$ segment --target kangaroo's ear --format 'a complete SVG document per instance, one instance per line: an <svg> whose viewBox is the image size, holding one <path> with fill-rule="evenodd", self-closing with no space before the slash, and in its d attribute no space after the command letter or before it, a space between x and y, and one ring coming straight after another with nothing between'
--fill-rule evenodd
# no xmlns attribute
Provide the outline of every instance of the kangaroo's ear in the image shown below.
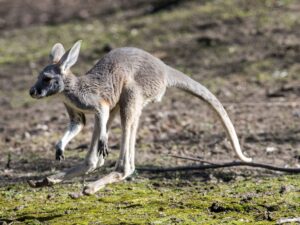
<svg viewBox="0 0 300 225"><path fill-rule="evenodd" d="M65 53L60 60L60 67L62 71L66 71L72 67L77 61L80 50L81 44L82 41L80 40L74 44L72 48Z"/></svg>
<svg viewBox="0 0 300 225"><path fill-rule="evenodd" d="M51 61L54 63L58 63L64 54L65 52L65 50L62 44L60 43L56 43L52 48L51 53L50 51L50 56L49 56Z"/></svg>

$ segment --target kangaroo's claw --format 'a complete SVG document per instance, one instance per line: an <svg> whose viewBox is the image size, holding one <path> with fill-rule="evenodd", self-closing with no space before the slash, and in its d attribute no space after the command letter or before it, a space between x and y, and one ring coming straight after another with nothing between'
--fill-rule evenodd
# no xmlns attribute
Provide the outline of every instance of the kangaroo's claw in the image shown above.
<svg viewBox="0 0 300 225"><path fill-rule="evenodd" d="M56 148L56 157L55 155L56 159L56 160L61 161L65 159L64 152L62 149L58 148Z"/></svg>
<svg viewBox="0 0 300 225"><path fill-rule="evenodd" d="M107 141L99 140L98 145L98 153L99 157L101 155L103 155L104 159L107 155L108 157L109 151L109 150L108 146Z"/></svg>

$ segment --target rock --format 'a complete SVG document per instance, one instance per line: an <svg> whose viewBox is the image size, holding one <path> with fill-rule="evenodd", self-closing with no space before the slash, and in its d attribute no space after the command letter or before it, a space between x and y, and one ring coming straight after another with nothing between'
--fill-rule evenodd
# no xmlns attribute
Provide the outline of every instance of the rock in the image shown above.
<svg viewBox="0 0 300 225"><path fill-rule="evenodd" d="M286 71L281 71L277 70L273 72L272 76L275 78L283 78L287 76L288 76L288 72Z"/></svg>
<svg viewBox="0 0 300 225"><path fill-rule="evenodd" d="M67 215L70 214L71 214L71 210L67 210L63 213Z"/></svg>
<svg viewBox="0 0 300 225"><path fill-rule="evenodd" d="M36 127L36 129L46 131L48 130L48 126L44 124L38 124Z"/></svg>
<svg viewBox="0 0 300 225"><path fill-rule="evenodd" d="M25 132L23 135L24 139L30 139L31 135L29 132Z"/></svg>
<svg viewBox="0 0 300 225"><path fill-rule="evenodd" d="M210 211L213 212L217 213L226 211L226 208L221 205L219 205L221 204L217 202L213 202L211 206L209 208Z"/></svg>
<svg viewBox="0 0 300 225"><path fill-rule="evenodd" d="M275 147L269 146L266 148L266 152L269 153L279 150Z"/></svg>
<svg viewBox="0 0 300 225"><path fill-rule="evenodd" d="M77 193L79 192L73 192L75 193L70 193L69 196L73 199L77 199L83 196L83 193L81 192Z"/></svg>
<svg viewBox="0 0 300 225"><path fill-rule="evenodd" d="M50 194L47 195L47 199L49 199L49 200L54 198L55 196L55 195L50 193Z"/></svg>
<svg viewBox="0 0 300 225"><path fill-rule="evenodd" d="M281 194L285 194L283 193L289 192L294 189L294 186L292 185L283 185L282 187L281 185L279 192Z"/></svg>
<svg viewBox="0 0 300 225"><path fill-rule="evenodd" d="M23 205L21 205L16 207L12 210L17 211L21 210L26 207Z"/></svg>

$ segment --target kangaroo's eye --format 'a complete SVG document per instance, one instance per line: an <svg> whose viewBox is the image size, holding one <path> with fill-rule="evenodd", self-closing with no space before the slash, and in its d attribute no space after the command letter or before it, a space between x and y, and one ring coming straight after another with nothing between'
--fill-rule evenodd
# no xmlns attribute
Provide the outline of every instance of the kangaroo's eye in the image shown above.
<svg viewBox="0 0 300 225"><path fill-rule="evenodd" d="M46 76L44 78L43 76L43 81L48 83L49 82L51 81L51 78Z"/></svg>

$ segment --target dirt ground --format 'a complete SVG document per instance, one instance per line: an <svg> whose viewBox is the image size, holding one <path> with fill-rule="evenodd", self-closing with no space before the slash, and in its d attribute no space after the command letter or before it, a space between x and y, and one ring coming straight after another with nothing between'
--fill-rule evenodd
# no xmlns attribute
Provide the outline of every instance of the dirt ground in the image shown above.
<svg viewBox="0 0 300 225"><path fill-rule="evenodd" d="M71 167L83 159L88 147L93 126L93 118L89 115L87 125L81 134L70 143L66 151L66 160L60 163L54 160L55 153L54 146L66 128L68 120L63 104L53 99L36 101L29 97L28 90L35 81L39 70L48 63L48 54L54 42L61 42L69 48L76 40L83 39L83 45L78 63L73 70L77 74L84 74L100 57L111 49L123 46L133 46L145 49L170 65L186 73L209 88L222 102L235 126L243 151L257 162L286 167L300 167L300 149L300 5L298 1L278 0L248 1L238 0L228 1L183 1L179 0L165 1L116 1L112 4L108 1L71 1L57 0L39 1L35 0L17 1L1 0L0 6L0 186L5 187L9 184L21 183L30 178L38 178L58 170ZM169 154L198 157L206 161L219 162L237 160L220 122L210 109L198 99L175 89L168 91L162 102L148 105L143 114L138 133L136 162L138 166L172 166L194 164L190 161L172 158ZM278 173L252 168L232 168L200 173L191 173L194 178L209 182L214 181L238 180L242 177L277 177ZM113 126L109 140L111 151L106 163L106 167L112 167L117 157L120 141L120 122L118 118ZM141 178L151 178L161 176L147 173L138 173Z"/></svg>

